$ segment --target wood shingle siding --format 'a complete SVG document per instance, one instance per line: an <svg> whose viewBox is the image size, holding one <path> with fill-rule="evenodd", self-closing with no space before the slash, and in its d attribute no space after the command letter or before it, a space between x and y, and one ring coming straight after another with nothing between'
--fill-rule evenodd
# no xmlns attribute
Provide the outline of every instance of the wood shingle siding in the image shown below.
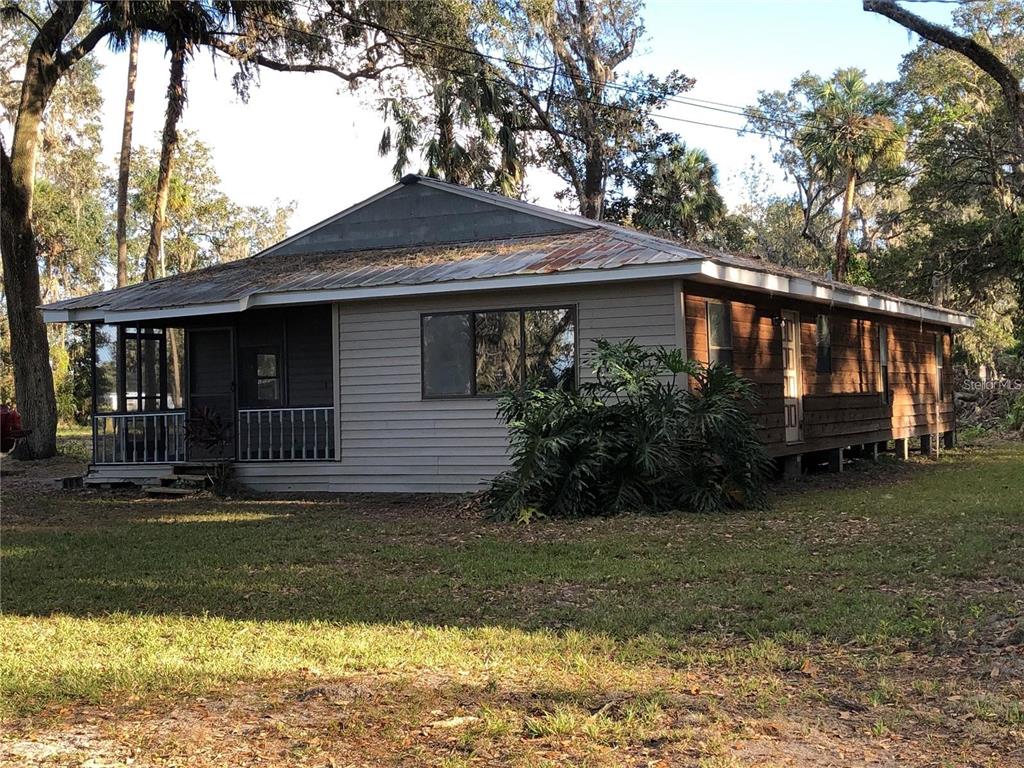
<svg viewBox="0 0 1024 768"><path fill-rule="evenodd" d="M944 432L954 430L954 409L952 397L951 338L944 327L897 318L831 308L821 305L688 281L684 283L687 349L691 358L707 363L708 355L705 303L708 299L729 301L732 315L735 371L755 382L763 403L754 410L761 436L774 456ZM803 442L787 445L782 417L783 374L781 355L781 329L772 321L783 309L800 312L801 371L804 415ZM816 321L820 313L830 317L832 372L817 371ZM880 325L889 328L889 374L890 404L882 402L878 334ZM935 334L941 337L946 363L943 368L944 398L938 402L935 375Z"/></svg>

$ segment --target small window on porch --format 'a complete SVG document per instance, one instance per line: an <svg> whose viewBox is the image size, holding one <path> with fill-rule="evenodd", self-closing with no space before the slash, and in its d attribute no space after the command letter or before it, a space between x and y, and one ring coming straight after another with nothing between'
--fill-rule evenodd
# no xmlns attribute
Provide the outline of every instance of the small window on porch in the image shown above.
<svg viewBox="0 0 1024 768"><path fill-rule="evenodd" d="M280 381L278 369L278 357L276 353L257 353L256 358L257 388L257 399L262 402L275 402L280 400Z"/></svg>

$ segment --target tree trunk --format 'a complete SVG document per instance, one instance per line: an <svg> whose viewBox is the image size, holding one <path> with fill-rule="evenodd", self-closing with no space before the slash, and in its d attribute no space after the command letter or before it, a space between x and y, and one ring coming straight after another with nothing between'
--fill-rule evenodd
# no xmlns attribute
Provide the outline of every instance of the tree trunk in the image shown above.
<svg viewBox="0 0 1024 768"><path fill-rule="evenodd" d="M57 78L51 59L33 45L28 58L10 156L0 151L0 198L2 202L2 218L0 222L4 282L11 339L11 353L17 403L24 425L31 433L16 449L17 458L44 458L56 454L56 405L46 329L37 307L40 303L40 282L32 218L35 168L43 114Z"/></svg>
<svg viewBox="0 0 1024 768"><path fill-rule="evenodd" d="M604 197L604 160L602 147L599 141L595 141L588 147L583 166L583 196L580 202L581 214L587 218L597 220L602 218Z"/></svg>
<svg viewBox="0 0 1024 768"><path fill-rule="evenodd" d="M136 30L132 33L130 42L126 92L118 179L116 235L117 243L117 287L127 286L127 205L134 112L135 106L135 91L140 33Z"/></svg>
<svg viewBox="0 0 1024 768"><path fill-rule="evenodd" d="M857 179L857 172L851 169L848 174L846 187L843 199L843 203L839 229L836 242L836 254L834 279L838 281L844 281L846 277L849 254L849 240L851 213L853 205Z"/></svg>
<svg viewBox="0 0 1024 768"><path fill-rule="evenodd" d="M186 89L184 78L186 51L184 45L174 48L171 57L170 78L167 94L167 104L152 223L149 244L146 255L144 280L150 280L163 275L163 237L166 224L166 213L174 156L179 139L177 127L183 111L186 99Z"/></svg>

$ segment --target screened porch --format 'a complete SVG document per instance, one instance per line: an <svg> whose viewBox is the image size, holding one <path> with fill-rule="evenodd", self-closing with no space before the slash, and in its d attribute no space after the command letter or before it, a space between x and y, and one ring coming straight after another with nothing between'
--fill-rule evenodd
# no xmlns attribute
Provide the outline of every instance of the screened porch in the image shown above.
<svg viewBox="0 0 1024 768"><path fill-rule="evenodd" d="M323 461L337 458L335 380L331 307L322 305L278 310L256 310L241 314L166 325L93 324L91 336L93 369L93 461L97 464L159 464L222 460L245 461Z"/></svg>

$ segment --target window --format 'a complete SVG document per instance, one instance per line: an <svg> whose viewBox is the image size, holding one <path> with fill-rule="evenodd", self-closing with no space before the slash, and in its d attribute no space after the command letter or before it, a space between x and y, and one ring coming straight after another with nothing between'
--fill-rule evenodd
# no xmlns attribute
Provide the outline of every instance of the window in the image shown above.
<svg viewBox="0 0 1024 768"><path fill-rule="evenodd" d="M424 398L482 396L493 396L510 387L534 386L549 387L571 387L575 385L576 356L575 311L570 308L540 308L423 315L421 319L422 393Z"/></svg>
<svg viewBox="0 0 1024 768"><path fill-rule="evenodd" d="M940 334L935 334L935 355L936 377L936 390L938 401L944 400L944 384L943 380L944 366L944 351L943 336Z"/></svg>
<svg viewBox="0 0 1024 768"><path fill-rule="evenodd" d="M116 326L110 325L94 324L93 329L94 359L94 386L95 408L98 413L119 411L119 399L118 330Z"/></svg>
<svg viewBox="0 0 1024 768"><path fill-rule="evenodd" d="M817 316L816 329L816 372L832 374L832 344L830 326L830 318L826 315L820 314Z"/></svg>
<svg viewBox="0 0 1024 768"><path fill-rule="evenodd" d="M162 359L163 329L127 327L122 331L123 352L124 398L124 410L131 412L147 412L159 410L163 405L161 376L163 372Z"/></svg>
<svg viewBox="0 0 1024 768"><path fill-rule="evenodd" d="M476 394L497 394L505 389L518 385L521 380L522 352L521 315L518 311L474 313Z"/></svg>
<svg viewBox="0 0 1024 768"><path fill-rule="evenodd" d="M422 355L422 389L424 397L468 396L473 394L474 350L473 316L468 314L430 315L423 316L421 333Z"/></svg>
<svg viewBox="0 0 1024 768"><path fill-rule="evenodd" d="M730 367L733 365L733 344L731 322L731 312L728 304L710 300L706 302L708 343L708 362Z"/></svg>
<svg viewBox="0 0 1024 768"><path fill-rule="evenodd" d="M524 316L526 381L531 386L546 388L572 388L575 384L576 360L575 337L575 316L573 310L562 308L525 311Z"/></svg>
<svg viewBox="0 0 1024 768"><path fill-rule="evenodd" d="M280 400L280 383L278 367L278 354L261 352L256 354L256 368L257 400L261 402L276 401Z"/></svg>
<svg viewBox="0 0 1024 768"><path fill-rule="evenodd" d="M889 387L889 347L888 330L887 326L880 325L878 329L878 337L880 369L879 386L882 396L882 402L888 405L890 396Z"/></svg>

